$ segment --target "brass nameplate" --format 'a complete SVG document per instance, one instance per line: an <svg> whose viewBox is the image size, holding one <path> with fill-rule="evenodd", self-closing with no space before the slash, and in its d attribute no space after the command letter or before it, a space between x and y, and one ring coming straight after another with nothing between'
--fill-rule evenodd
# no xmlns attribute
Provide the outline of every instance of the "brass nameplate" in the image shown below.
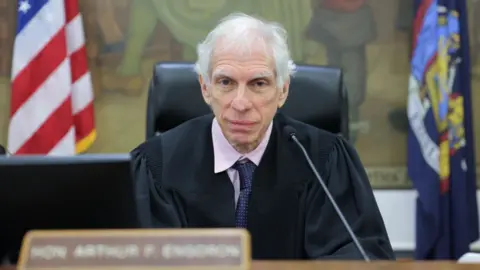
<svg viewBox="0 0 480 270"><path fill-rule="evenodd" d="M196 269L218 269L241 270L250 269L251 260L250 236L246 230L228 229L161 229L157 230L122 230L36 231L29 232L24 238L18 265L19 269L89 269L93 268L101 269L121 267L123 269L175 269L179 270Z"/></svg>

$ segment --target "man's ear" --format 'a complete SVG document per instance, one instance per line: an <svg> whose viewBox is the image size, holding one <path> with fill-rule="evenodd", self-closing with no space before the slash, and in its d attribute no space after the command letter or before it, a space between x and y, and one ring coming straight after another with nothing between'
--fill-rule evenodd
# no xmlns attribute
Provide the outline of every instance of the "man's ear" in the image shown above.
<svg viewBox="0 0 480 270"><path fill-rule="evenodd" d="M208 89L207 84L207 83L201 75L199 75L198 78L201 89L202 95L205 102L206 103L209 105L210 105L211 99L211 95Z"/></svg>
<svg viewBox="0 0 480 270"><path fill-rule="evenodd" d="M281 91L278 103L278 108L281 108L285 103L288 96L289 90L290 81L286 81Z"/></svg>

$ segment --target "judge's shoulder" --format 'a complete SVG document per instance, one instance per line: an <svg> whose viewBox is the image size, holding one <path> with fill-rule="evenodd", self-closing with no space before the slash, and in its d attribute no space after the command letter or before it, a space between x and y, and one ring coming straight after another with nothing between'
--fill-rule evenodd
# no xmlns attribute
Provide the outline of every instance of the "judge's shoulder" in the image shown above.
<svg viewBox="0 0 480 270"><path fill-rule="evenodd" d="M280 123L281 129L288 125L294 128L296 132L296 136L305 147L316 151L329 153L333 151L339 147L344 147L353 148L349 143L342 135L334 133L294 119L286 116L282 115L280 119L281 125Z"/></svg>
<svg viewBox="0 0 480 270"><path fill-rule="evenodd" d="M203 135L205 135L206 128L209 127L214 118L212 114L204 115L204 116L197 117L187 121L173 128L161 133L161 136L156 136L149 138L131 151L131 155L135 158L144 157L146 153L162 153L161 149L167 147L171 149L175 149L182 145L184 147L186 142L190 142L186 145L194 145L195 139L200 141L197 143L202 143Z"/></svg>

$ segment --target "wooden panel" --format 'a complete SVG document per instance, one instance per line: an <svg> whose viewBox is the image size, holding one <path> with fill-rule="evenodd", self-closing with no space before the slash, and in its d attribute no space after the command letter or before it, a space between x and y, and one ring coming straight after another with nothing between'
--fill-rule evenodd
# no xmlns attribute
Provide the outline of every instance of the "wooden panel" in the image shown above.
<svg viewBox="0 0 480 270"><path fill-rule="evenodd" d="M15 27L14 18L15 20L15 13L16 1L6 0L0 0L0 50L2 53L2 57L0 57L0 77L4 77L9 76L10 72L11 60L11 54L12 50Z"/></svg>

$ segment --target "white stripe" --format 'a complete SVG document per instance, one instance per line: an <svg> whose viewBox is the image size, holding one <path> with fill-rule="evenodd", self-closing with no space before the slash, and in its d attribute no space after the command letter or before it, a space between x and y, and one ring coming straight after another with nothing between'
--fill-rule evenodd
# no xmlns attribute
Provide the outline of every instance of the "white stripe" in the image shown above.
<svg viewBox="0 0 480 270"><path fill-rule="evenodd" d="M82 18L80 14L79 13L76 17L67 24L66 28L67 46L67 50L69 55L76 51L82 47L83 47L85 43L85 39L83 29L83 25Z"/></svg>
<svg viewBox="0 0 480 270"><path fill-rule="evenodd" d="M75 131L73 127L69 130L69 131L57 144L48 154L48 155L61 156L67 156L74 155L75 153Z"/></svg>
<svg viewBox="0 0 480 270"><path fill-rule="evenodd" d="M72 89L72 102L73 114L76 114L82 110L93 101L93 88L91 80L90 72L88 72L85 74L73 84Z"/></svg>
<svg viewBox="0 0 480 270"><path fill-rule="evenodd" d="M9 129L9 150L13 153L19 150L19 149L38 129L61 104L68 98L70 98L71 80L70 62L67 58L46 80L13 116L12 116Z"/></svg>
<svg viewBox="0 0 480 270"><path fill-rule="evenodd" d="M52 38L59 31L65 26L65 19L64 0L50 0L45 5L30 21L15 38L13 54L11 78L15 78L44 47Z"/></svg>

